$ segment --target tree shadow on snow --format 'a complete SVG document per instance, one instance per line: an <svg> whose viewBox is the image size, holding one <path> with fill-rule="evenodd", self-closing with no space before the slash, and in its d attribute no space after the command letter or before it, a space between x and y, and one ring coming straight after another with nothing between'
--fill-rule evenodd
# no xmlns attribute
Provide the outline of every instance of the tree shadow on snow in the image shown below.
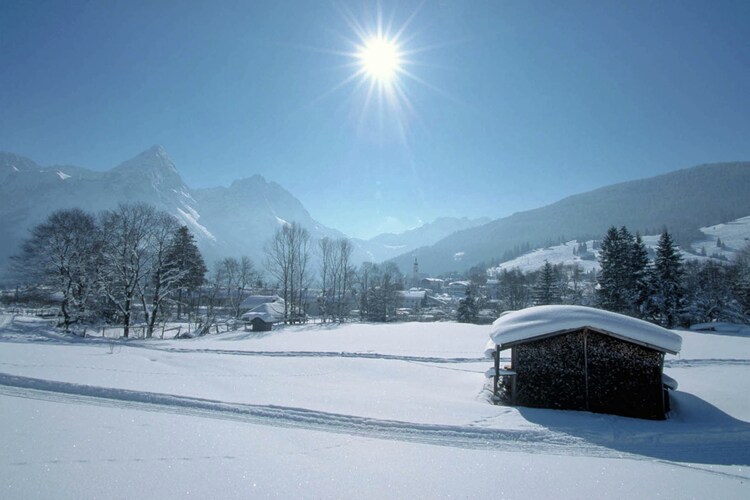
<svg viewBox="0 0 750 500"><path fill-rule="evenodd" d="M522 416L530 422L548 428L553 431L575 436L594 444L622 452L668 461L720 465L750 465L750 423L734 418L706 401L691 394L675 390L672 394L672 411L668 420L656 421L585 412L517 407Z"/></svg>

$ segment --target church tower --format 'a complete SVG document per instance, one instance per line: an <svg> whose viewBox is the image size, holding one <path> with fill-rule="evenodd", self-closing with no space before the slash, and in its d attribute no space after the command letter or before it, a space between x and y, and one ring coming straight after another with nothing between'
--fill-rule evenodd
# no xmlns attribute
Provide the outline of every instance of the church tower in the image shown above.
<svg viewBox="0 0 750 500"><path fill-rule="evenodd" d="M419 268L418 263L416 255L415 257L413 265L412 283L412 287L417 287L419 284Z"/></svg>

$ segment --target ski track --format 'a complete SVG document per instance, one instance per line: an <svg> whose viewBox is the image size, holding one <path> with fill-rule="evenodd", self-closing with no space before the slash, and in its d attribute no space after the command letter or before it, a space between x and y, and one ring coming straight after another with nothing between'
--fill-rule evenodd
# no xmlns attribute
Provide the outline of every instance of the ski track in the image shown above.
<svg viewBox="0 0 750 500"><path fill-rule="evenodd" d="M750 366L750 359L730 359L708 358L706 359L685 359L665 360L664 365L665 367L676 368L683 368L698 367L719 365L726 366Z"/></svg>
<svg viewBox="0 0 750 500"><path fill-rule="evenodd" d="M432 363L453 364L483 362L492 363L486 357L453 357L449 358L428 356L401 355L370 352L324 351L260 351L216 349L202 348L196 349L130 344L131 347L142 348L174 353L190 353L271 357L316 357L369 359Z"/></svg>
<svg viewBox="0 0 750 500"><path fill-rule="evenodd" d="M185 396L93 386L11 375L0 372L0 395L64 403L89 404L110 407L127 408L237 421L277 427L296 428L395 440L464 448L493 449L534 453L552 453L565 455L614 456L607 448L589 444L580 438L546 430L506 430L469 426L431 424L399 421L340 414L293 407L225 402Z"/></svg>
<svg viewBox="0 0 750 500"><path fill-rule="evenodd" d="M0 395L69 404L84 404L235 421L267 426L310 430L372 438L469 449L489 449L505 452L655 461L661 463L686 467L703 472L747 480L750 476L708 469L696 464L680 463L615 449L592 442L586 438L546 428L530 429L500 429L477 426L481 421L466 425L448 425L410 422L355 416L286 406L236 403L159 393L93 386L11 375L0 372ZM631 446L635 443L647 450L661 445L659 433L646 432L627 436L611 436L616 440L625 437ZM714 445L731 447L737 439L747 442L750 438L746 433L729 432L721 436L714 435ZM694 446L705 434L686 433L683 437L666 435L665 443L683 440L687 446Z"/></svg>

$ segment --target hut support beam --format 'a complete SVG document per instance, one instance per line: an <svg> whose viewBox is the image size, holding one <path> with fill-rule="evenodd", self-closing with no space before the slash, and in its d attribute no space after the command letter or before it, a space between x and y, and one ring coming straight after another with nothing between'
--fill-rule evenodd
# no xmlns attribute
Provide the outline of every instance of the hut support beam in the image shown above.
<svg viewBox="0 0 750 500"><path fill-rule="evenodd" d="M495 373L493 383L493 393L496 398L498 396L499 374L499 368L500 346L497 344L494 353L493 353Z"/></svg>
<svg viewBox="0 0 750 500"><path fill-rule="evenodd" d="M588 358L588 347L587 343L588 329L584 329L583 334L583 339L584 347L583 351L584 355L584 366L585 388L585 394L586 410L589 411L590 410L589 399L589 381Z"/></svg>

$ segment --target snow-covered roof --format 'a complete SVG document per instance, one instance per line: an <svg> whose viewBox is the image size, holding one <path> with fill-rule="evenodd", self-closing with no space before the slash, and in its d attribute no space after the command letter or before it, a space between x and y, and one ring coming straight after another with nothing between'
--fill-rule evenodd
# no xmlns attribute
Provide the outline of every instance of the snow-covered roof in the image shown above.
<svg viewBox="0 0 750 500"><path fill-rule="evenodd" d="M471 281L453 281L455 282L450 282L448 286L453 287L467 287L471 285Z"/></svg>
<svg viewBox="0 0 750 500"><path fill-rule="evenodd" d="M271 303L275 302L282 301L282 310L283 308L283 300L277 295L252 295L245 298L240 305L240 309L252 310L262 304L267 303Z"/></svg>
<svg viewBox="0 0 750 500"><path fill-rule="evenodd" d="M404 299L416 300L420 300L424 299L426 295L426 291L422 290L410 290L406 291L399 291L398 294Z"/></svg>
<svg viewBox="0 0 750 500"><path fill-rule="evenodd" d="M680 352L682 339L679 335L661 327L645 321L611 312L588 307L575 306L550 305L533 307L504 314L493 323L490 337L493 342L501 346L548 335L552 333L588 327L636 343L674 354Z"/></svg>
<svg viewBox="0 0 750 500"><path fill-rule="evenodd" d="M246 321L251 321L257 318L267 323L276 323L282 321L284 318L284 302L282 298L277 301L264 303L259 305L250 311L242 315L241 318Z"/></svg>

